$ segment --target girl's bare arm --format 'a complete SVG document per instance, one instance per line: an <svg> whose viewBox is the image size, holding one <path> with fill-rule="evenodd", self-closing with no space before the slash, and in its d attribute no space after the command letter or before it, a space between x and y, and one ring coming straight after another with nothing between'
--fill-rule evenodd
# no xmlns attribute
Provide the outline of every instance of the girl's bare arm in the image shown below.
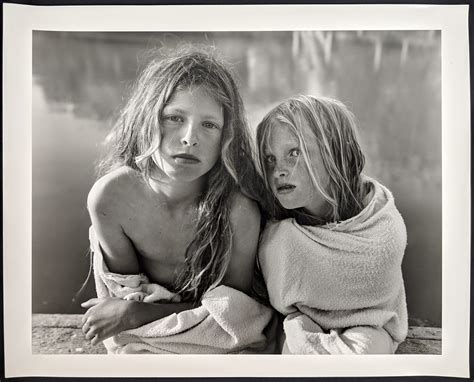
<svg viewBox="0 0 474 382"><path fill-rule="evenodd" d="M88 196L87 205L91 221L99 241L104 259L110 271L115 273L124 274L138 274L140 270L136 252L132 243L125 233L122 227L123 216L126 212L124 207L126 200L123 189L125 186L120 183L126 183L122 180L106 176L95 183Z"/></svg>
<svg viewBox="0 0 474 382"><path fill-rule="evenodd" d="M223 281L223 284L234 288L248 294L251 290L252 280L254 274L255 260L257 251L260 228L260 213L256 203L239 193L234 195L233 200L231 214L231 224L233 232L232 255L229 267Z"/></svg>
<svg viewBox="0 0 474 382"><path fill-rule="evenodd" d="M132 243L123 230L121 225L124 200L120 194L121 190L117 185L107 183L108 179L102 179L94 185L88 197L88 208L92 223L98 238L106 264L111 272L122 274L138 274L140 269L135 249ZM88 339L93 339L94 344L125 330L132 329L162 318L174 313L178 313L194 307L188 303L151 304L133 301L127 301L116 298L96 299L84 302L82 306L88 309L83 318L83 331Z"/></svg>
<svg viewBox="0 0 474 382"><path fill-rule="evenodd" d="M108 338L126 330L133 329L176 313L193 308L192 303L185 303L155 304L124 300L117 298L109 298L101 299L95 298L89 300L82 304L83 308L88 308L82 319L82 328L86 339L91 341L92 345L98 344Z"/></svg>

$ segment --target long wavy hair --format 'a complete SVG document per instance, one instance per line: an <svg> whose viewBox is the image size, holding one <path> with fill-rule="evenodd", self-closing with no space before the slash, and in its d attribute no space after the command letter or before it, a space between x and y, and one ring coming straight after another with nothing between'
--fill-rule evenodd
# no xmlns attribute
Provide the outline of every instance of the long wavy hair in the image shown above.
<svg viewBox="0 0 474 382"><path fill-rule="evenodd" d="M177 90L202 87L224 108L224 123L221 140L221 153L217 162L207 175L207 183L198 203L198 213L196 233L186 252L186 269L178 278L174 287L175 291L181 294L184 300L198 302L206 291L216 286L222 281L230 261L232 242L232 232L230 222L230 213L233 192L239 190L248 197L259 201L264 191L264 184L258 178L253 158L249 131L242 100L235 80L228 66L210 49L183 47L160 59L151 61L138 78L128 101L122 110L114 127L106 140L109 147L107 155L99 166L99 177L121 166L128 166L138 171L146 181L156 174L158 182L162 171L154 160L154 153L160 149L161 135L161 119L163 108Z"/></svg>
<svg viewBox="0 0 474 382"><path fill-rule="evenodd" d="M367 191L360 176L366 162L358 141L356 123L353 115L344 104L337 100L329 98L306 95L300 95L288 99L271 110L263 119L257 128L258 162L266 184L267 205L270 206L269 215L279 220L292 217L305 224L319 225L346 220L356 215L362 210L364 205L363 201ZM295 135L299 142L300 149L313 185L323 196L330 205L329 212L324 216L313 216L303 208L292 210L287 210L283 208L271 190L268 180L267 167L264 156L265 149L272 128L276 123L285 126ZM324 166L329 176L329 184L325 189L320 185L318 175L315 171L309 157L307 143L304 138L303 130L309 127L314 134L321 154Z"/></svg>

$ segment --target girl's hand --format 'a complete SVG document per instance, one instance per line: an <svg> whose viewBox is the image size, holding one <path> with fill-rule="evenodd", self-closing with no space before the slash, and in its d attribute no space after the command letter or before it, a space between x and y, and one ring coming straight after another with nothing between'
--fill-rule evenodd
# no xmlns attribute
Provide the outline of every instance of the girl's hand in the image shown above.
<svg viewBox="0 0 474 382"><path fill-rule="evenodd" d="M91 341L91 345L96 345L100 342L125 330L131 329L130 314L129 309L132 302L116 298L107 298L103 299L93 298L81 304L81 306L88 309L84 315L82 321L82 330L87 340Z"/></svg>

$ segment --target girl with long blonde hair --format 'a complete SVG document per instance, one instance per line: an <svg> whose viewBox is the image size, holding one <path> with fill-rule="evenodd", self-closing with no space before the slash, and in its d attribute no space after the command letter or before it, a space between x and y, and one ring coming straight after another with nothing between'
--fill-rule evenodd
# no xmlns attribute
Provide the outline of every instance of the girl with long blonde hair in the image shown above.
<svg viewBox="0 0 474 382"><path fill-rule="evenodd" d="M177 297L171 301L154 304L115 298L96 298L81 304L88 310L84 316L83 329L87 339L96 344L119 333L198 306L206 292L222 284L246 293L250 291L260 227L260 213L255 201L259 196L258 179L252 159L249 135L242 100L233 76L225 64L209 52L186 48L149 64L140 76L108 139L109 150L100 167L100 177L89 192L88 207L94 232L109 271L121 275L144 274L151 283L159 284Z"/></svg>
<svg viewBox="0 0 474 382"><path fill-rule="evenodd" d="M392 353L407 334L407 316L401 264L406 244L406 228L389 190L377 181L362 174L365 158L359 145L354 117L343 103L329 98L300 95L286 100L269 112L257 128L260 167L266 184L269 213L273 219L265 227L259 252L259 257L271 304L285 316L284 325L285 340L282 351L288 353L337 354Z"/></svg>

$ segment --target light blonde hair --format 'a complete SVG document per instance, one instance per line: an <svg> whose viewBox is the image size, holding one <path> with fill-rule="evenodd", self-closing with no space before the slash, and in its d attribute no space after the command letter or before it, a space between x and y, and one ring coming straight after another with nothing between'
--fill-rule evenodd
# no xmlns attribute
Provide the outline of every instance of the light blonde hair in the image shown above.
<svg viewBox="0 0 474 382"><path fill-rule="evenodd" d="M154 153L159 150L161 139L161 115L166 104L177 90L190 89L199 87L205 90L224 108L224 123L221 141L221 153L217 162L207 175L207 186L200 198L198 212L198 219L195 237L186 250L186 270L179 277L174 289L186 299L198 302L206 291L214 287L222 281L230 261L232 242L232 232L230 222L230 212L233 193L239 190L248 197L258 200L263 192L264 187L257 175L252 156L250 137L242 100L234 78L227 65L210 50L186 46L161 59L150 62L140 76L108 139L109 149L107 156L100 165L99 175L105 174L120 166L128 166L138 171L147 179L156 174L162 173L154 158Z"/></svg>
<svg viewBox="0 0 474 382"><path fill-rule="evenodd" d="M270 111L263 119L257 128L258 160L267 188L267 204L270 208L269 215L280 220L289 217L295 217L308 224L324 224L329 222L342 221L357 215L363 209L363 200L366 193L360 176L365 163L365 158L358 143L357 130L353 114L347 108L343 103L334 99L307 95L300 95L288 99ZM286 126L293 132L299 141L300 149L314 187L319 191L330 205L330 212L325 216L312 216L303 209L287 210L282 207L272 192L268 182L267 171L264 154L270 132L276 123ZM307 145L302 130L308 126L314 134L322 157L323 164L329 176L329 185L324 189L320 183L309 158Z"/></svg>

